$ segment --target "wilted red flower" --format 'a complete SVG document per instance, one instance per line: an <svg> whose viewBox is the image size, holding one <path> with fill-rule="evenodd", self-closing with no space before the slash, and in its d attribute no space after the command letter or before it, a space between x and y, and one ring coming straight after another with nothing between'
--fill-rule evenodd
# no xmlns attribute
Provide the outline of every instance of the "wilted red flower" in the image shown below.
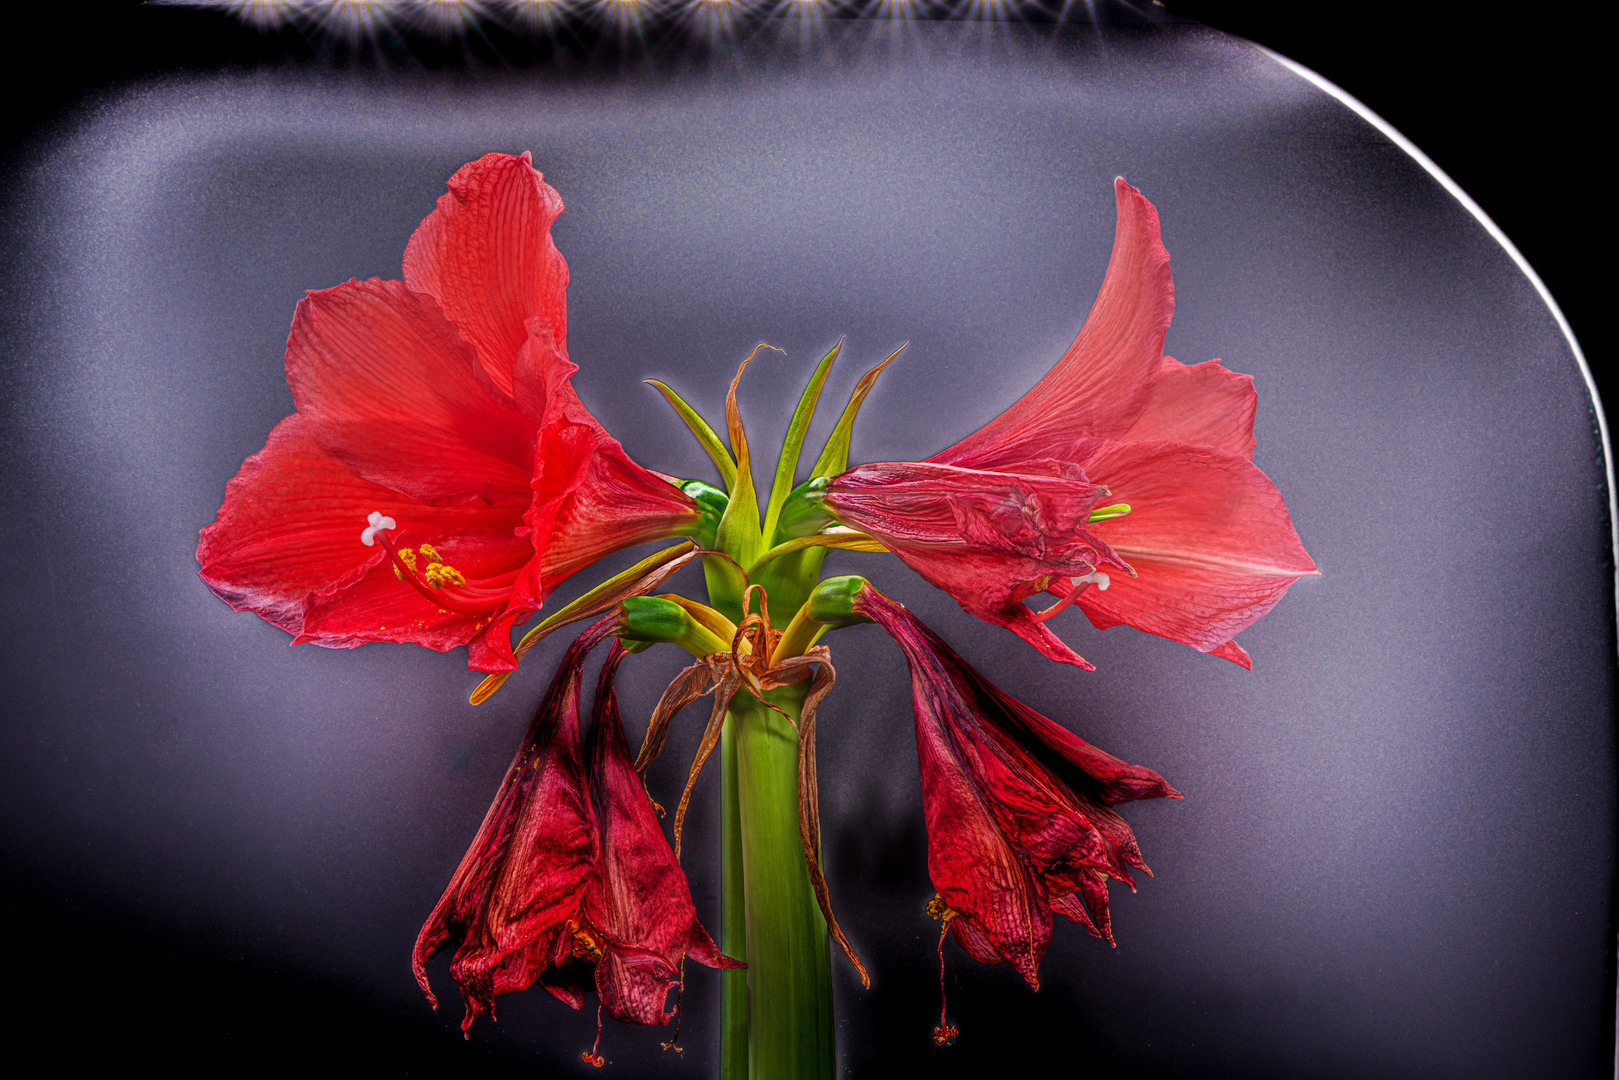
<svg viewBox="0 0 1619 1080"><path fill-rule="evenodd" d="M831 480L821 501L841 521L873 535L931 583L951 594L968 612L988 622L1013 629L1050 654L1043 640L1054 635L1032 619L1021 601L1044 588L1055 578L1094 578L1103 566L1128 573L1130 569L1107 544L1087 529L1089 517L1105 487L1060 476L977 470L930 463L894 462L858 466Z"/></svg>
<svg viewBox="0 0 1619 1080"><path fill-rule="evenodd" d="M1112 256L1101 290L1073 345L1039 383L998 417L926 463L959 470L926 475L920 463L861 465L832 480L824 503L843 521L874 534L932 583L952 594L969 612L1018 633L1051 659L1091 667L1043 625L1052 614L1075 602L1099 629L1125 623L1250 667L1247 654L1231 638L1271 609L1298 576L1316 573L1274 484L1252 464L1255 400L1251 378L1225 370L1217 359L1189 367L1161 354L1174 305L1173 285L1154 207L1121 178L1115 181L1118 220ZM957 516L956 537L920 543L852 497L895 478L932 487L932 500ZM1081 486L1059 500L1029 478L1037 475L1083 485L1129 512L1088 523L1080 516ZM1014 539L998 548L1005 530L983 530L984 513L960 508L993 501L998 491L1001 507L989 519L1016 524ZM1060 600L1040 615L1023 606L1024 599L1043 590ZM951 557L967 556L959 570Z"/></svg>
<svg viewBox="0 0 1619 1080"><path fill-rule="evenodd" d="M303 641L343 648L374 640L412 642L443 651L466 643L470 667L486 672L513 668L510 631L568 576L613 550L690 531L698 518L694 502L660 475L636 465L576 398L566 348L566 265L551 240L549 227L564 207L525 155L490 154L461 168L406 247L403 281L356 281L308 294L295 311L285 364L297 411L279 423L229 484L216 521L202 531L197 554L204 582L237 610L249 609Z"/></svg>
<svg viewBox="0 0 1619 1080"><path fill-rule="evenodd" d="M680 981L680 962L686 954L714 968L744 966L722 955L697 920L687 882L656 819L626 745L611 683L624 650L616 641L602 672L594 704L587 780L578 745L582 666L590 650L617 628L617 614L610 614L587 629L568 649L476 838L421 932L413 954L413 970L425 994L437 1006L424 966L451 941L458 943L451 970L467 1004L464 1029L479 1015L492 1014L495 997L541 983L556 997L578 1009L587 990L596 989L606 1011L622 1022L666 1024L673 1013L663 1008L669 988Z"/></svg>
<svg viewBox="0 0 1619 1080"><path fill-rule="evenodd" d="M1038 966L1050 937L1054 910L1112 944L1106 882L1113 877L1135 887L1128 868L1148 871L1130 828L1112 807L1135 798L1182 797L1153 770L1128 764L1092 746L994 686L902 606L865 584L854 597L852 610L878 623L903 648L912 674L915 725L929 843L929 874L938 896L929 910L946 921L958 943L983 964L1007 961L1037 988Z"/></svg>

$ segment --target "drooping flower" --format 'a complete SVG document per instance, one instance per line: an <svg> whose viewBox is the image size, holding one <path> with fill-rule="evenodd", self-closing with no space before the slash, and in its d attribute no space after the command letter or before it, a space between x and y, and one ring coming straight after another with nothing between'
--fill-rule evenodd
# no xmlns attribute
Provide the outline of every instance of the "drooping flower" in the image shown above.
<svg viewBox="0 0 1619 1080"><path fill-rule="evenodd" d="M458 943L451 970L467 1004L464 1030L480 1015L493 1013L494 998L539 983L559 999L579 1009L588 990L596 990L607 1013L624 1022L662 1025L674 1015L664 1007L669 989L679 983L681 960L687 955L711 967L743 967L721 953L696 918L688 884L657 821L625 742L612 684L624 650L616 641L598 681L587 758L581 760L579 730L582 667L589 651L618 628L618 616L611 613L587 629L568 649L478 834L420 934L413 955L413 970L425 994L437 1005L425 972L426 962L453 941Z"/></svg>
<svg viewBox="0 0 1619 1080"><path fill-rule="evenodd" d="M697 919L687 880L660 826L627 745L612 683L625 648L616 641L601 673L594 701L590 747L591 797L599 834L599 861L585 903L585 930L601 942L602 954L595 971L595 986L607 1011L620 1021L665 1025L672 1014L664 1008L668 990L680 981L680 961L686 955L711 968L742 968L746 965L722 954Z"/></svg>
<svg viewBox="0 0 1619 1080"><path fill-rule="evenodd" d="M596 825L580 756L579 719L582 667L590 650L613 631L613 618L606 617L589 627L567 650L474 840L419 935L412 957L414 975L430 1001L438 1005L424 971L428 961L451 942L458 943L451 970L468 1008L462 1026L467 1029L477 1016L492 1012L495 997L526 988L541 979L554 994L578 1008L579 999L568 974L551 970L566 966L579 942L575 935L598 860Z"/></svg>
<svg viewBox="0 0 1619 1080"><path fill-rule="evenodd" d="M406 247L403 281L356 281L308 294L295 311L285 365L296 407L230 482L216 521L201 532L198 555L203 581L234 608L251 610L303 641L347 648L368 641L412 642L440 650L469 645L469 667L488 672L513 668L510 634L569 575L616 549L689 532L699 519L694 501L660 475L636 465L576 398L565 341L567 268L549 233L563 203L524 155L490 154L461 168Z"/></svg>
<svg viewBox="0 0 1619 1080"><path fill-rule="evenodd" d="M931 476L933 504L953 510L960 521L954 536L919 544L857 500L867 489L899 478L914 485L930 482L919 463L861 465L831 480L824 502L838 519L877 536L902 559L978 617L1013 630L1053 660L1091 667L1043 624L1058 611L1075 603L1099 629L1125 623L1250 667L1247 653L1231 638L1270 610L1297 577L1316 573L1273 482L1252 464L1255 399L1251 377L1227 371L1217 359L1189 367L1161 353L1174 305L1173 285L1155 208L1122 178L1115 181L1118 220L1112 256L1100 293L1075 341L1049 373L1002 414L925 464L956 469ZM1057 522L1043 496L1030 513L1033 475L1086 485L1111 504L1088 523L1077 516L1079 488L1065 506L1067 521ZM968 492L976 500L999 501L999 518L1030 522L997 558L973 515L955 511ZM1039 615L1022 602L1041 590L1060 599ZM1088 549L1097 555L1085 563L1061 564Z"/></svg>
<svg viewBox="0 0 1619 1080"><path fill-rule="evenodd" d="M902 606L866 585L852 596L852 612L877 622L903 649L912 675L914 716L928 836L929 874L938 895L930 910L945 920L957 942L981 963L1009 962L1034 988L1056 911L1112 944L1106 881L1121 880L1135 890L1130 868L1148 872L1130 827L1112 807L1139 798L1182 797L1154 771L1128 764L1087 743L993 685Z"/></svg>

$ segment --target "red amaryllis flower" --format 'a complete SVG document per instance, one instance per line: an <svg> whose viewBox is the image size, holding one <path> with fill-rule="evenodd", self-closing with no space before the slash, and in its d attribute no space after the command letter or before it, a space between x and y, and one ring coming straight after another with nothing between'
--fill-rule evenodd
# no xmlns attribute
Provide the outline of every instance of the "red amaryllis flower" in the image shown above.
<svg viewBox="0 0 1619 1080"><path fill-rule="evenodd" d="M915 725L929 843L929 873L938 895L931 911L946 920L958 943L983 964L1007 961L1037 988L1038 966L1050 937L1054 910L1112 944L1106 882L1113 877L1135 889L1129 867L1148 872L1129 826L1111 807L1137 798L1182 797L1153 770L1130 765L1090 745L994 686L903 607L867 585L856 594L852 610L877 622L902 647L912 673Z"/></svg>
<svg viewBox="0 0 1619 1080"><path fill-rule="evenodd" d="M624 650L616 641L604 666L594 703L588 782L578 743L582 666L590 650L616 629L616 613L594 624L569 647L475 840L417 939L412 968L425 994L437 1006L424 966L451 941L459 942L451 969L467 1004L464 1030L480 1015L493 1013L494 998L541 982L554 996L578 1009L587 990L596 988L606 1012L623 1022L665 1024L673 1014L664 1008L669 988L680 981L680 962L686 954L711 967L745 966L721 954L697 920L687 882L659 826L627 749L611 683Z"/></svg>
<svg viewBox="0 0 1619 1080"><path fill-rule="evenodd" d="M1250 377L1227 371L1217 359L1189 367L1161 354L1174 305L1172 281L1155 208L1121 178L1115 182L1118 220L1112 256L1100 293L1075 341L1051 371L1004 413L927 463L959 470L931 475L909 462L859 466L832 481L824 502L843 521L874 534L927 579L950 593L970 612L1018 633L1051 659L1090 668L1043 623L1072 602L1100 629L1124 623L1251 667L1247 653L1231 638L1266 613L1298 577L1318 572L1300 542L1276 485L1252 464L1255 397ZM935 503L954 511L965 491L978 501L1000 497L1000 517L1028 521L998 560L986 552L985 531L966 528L976 517L963 513L956 543L919 543L856 498L868 488L897 476L912 484L932 483ZM1077 513L1082 499L1076 486L1057 515L1031 475L1082 483L1130 511L1087 524ZM1021 602L1041 590L1060 600L1038 616ZM950 560L952 552L968 556L958 569Z"/></svg>
<svg viewBox="0 0 1619 1080"><path fill-rule="evenodd" d="M513 668L510 633L564 578L613 550L689 531L698 519L694 502L660 475L636 465L582 405L572 389L565 341L567 268L549 233L563 203L524 155L490 154L461 168L405 249L404 282L373 279L308 293L295 312L284 361L297 412L280 422L230 483L216 521L202 531L198 551L202 579L234 608L252 611L303 641L345 648L372 640L412 642L440 650L469 645L469 667L487 672Z"/></svg>

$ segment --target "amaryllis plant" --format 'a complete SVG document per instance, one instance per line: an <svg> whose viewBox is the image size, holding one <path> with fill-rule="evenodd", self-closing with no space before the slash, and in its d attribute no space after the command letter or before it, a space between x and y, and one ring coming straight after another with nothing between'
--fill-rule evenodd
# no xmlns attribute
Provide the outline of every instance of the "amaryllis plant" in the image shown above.
<svg viewBox="0 0 1619 1080"><path fill-rule="evenodd" d="M574 394L566 335L567 267L549 232L563 204L525 155L490 154L461 168L405 248L402 281L354 281L308 294L295 310L284 363L296 408L241 467L197 549L203 580L226 602L328 648L385 640L468 650L469 667L487 674L471 701L494 694L537 642L568 624L591 620L563 658L475 839L419 935L412 966L430 1001L427 961L449 947L469 1026L503 995L538 984L576 1010L592 995L619 1022L664 1025L675 1017L687 958L722 970L722 1076L831 1077L834 1067L829 935L865 981L866 970L836 921L819 854L814 717L835 683L828 631L873 622L895 640L909 665L933 894L925 915L977 962L1011 964L1034 988L1056 914L1111 943L1108 886L1147 869L1120 804L1180 794L1154 771L1119 760L998 689L904 607L861 577L820 578L827 549L891 553L978 618L1019 635L1044 659L1091 668L1049 625L1071 605L1098 628L1127 624L1249 668L1236 635L1268 611L1299 576L1315 573L1276 487L1253 463L1253 381L1212 360L1189 366L1162 355L1174 292L1155 207L1122 179L1116 181L1117 231L1105 281L1074 343L1037 385L988 424L923 462L848 463L852 423L887 360L861 378L825 446L804 473L802 445L838 347L819 362L800 398L773 474L757 473L735 394L751 355L730 380L723 439L670 387L654 382L713 462L720 484L675 478L634 463ZM679 858L686 811L699 774L717 749L721 791L722 903L718 946L699 920ZM663 693L632 759L613 690L624 657L662 643L685 649L694 660ZM709 698L699 751L665 825L644 778L682 709ZM612 552L661 539L668 544L512 637L563 581ZM682 567L702 562L706 599L658 591ZM612 638L582 735L584 662ZM936 1042L957 1035L942 1002Z"/></svg>

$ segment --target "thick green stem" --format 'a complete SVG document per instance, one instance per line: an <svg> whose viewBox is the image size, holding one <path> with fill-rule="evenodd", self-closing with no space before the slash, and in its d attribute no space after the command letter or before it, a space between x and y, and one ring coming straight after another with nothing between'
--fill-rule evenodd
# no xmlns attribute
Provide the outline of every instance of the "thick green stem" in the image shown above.
<svg viewBox="0 0 1619 1080"><path fill-rule="evenodd" d="M729 716L722 730L720 749L721 775L721 801L722 909L721 948L726 955L746 962L747 956L742 830L738 796L736 724ZM721 1080L748 1080L749 1070L748 1037L749 1027L747 971L727 970L721 973Z"/></svg>
<svg viewBox="0 0 1619 1080"><path fill-rule="evenodd" d="M734 752L735 769L747 966L747 1077L751 1080L830 1080L836 1073L828 935L809 880L799 836L797 802L797 736L793 721L760 703L744 690L733 699L724 734ZM766 695L796 720L808 685L800 682ZM729 860L725 864L723 936L730 946L736 908ZM734 1046L722 1047L724 1080L741 1080ZM725 1034L732 1037L735 1008L728 998L723 1008Z"/></svg>

